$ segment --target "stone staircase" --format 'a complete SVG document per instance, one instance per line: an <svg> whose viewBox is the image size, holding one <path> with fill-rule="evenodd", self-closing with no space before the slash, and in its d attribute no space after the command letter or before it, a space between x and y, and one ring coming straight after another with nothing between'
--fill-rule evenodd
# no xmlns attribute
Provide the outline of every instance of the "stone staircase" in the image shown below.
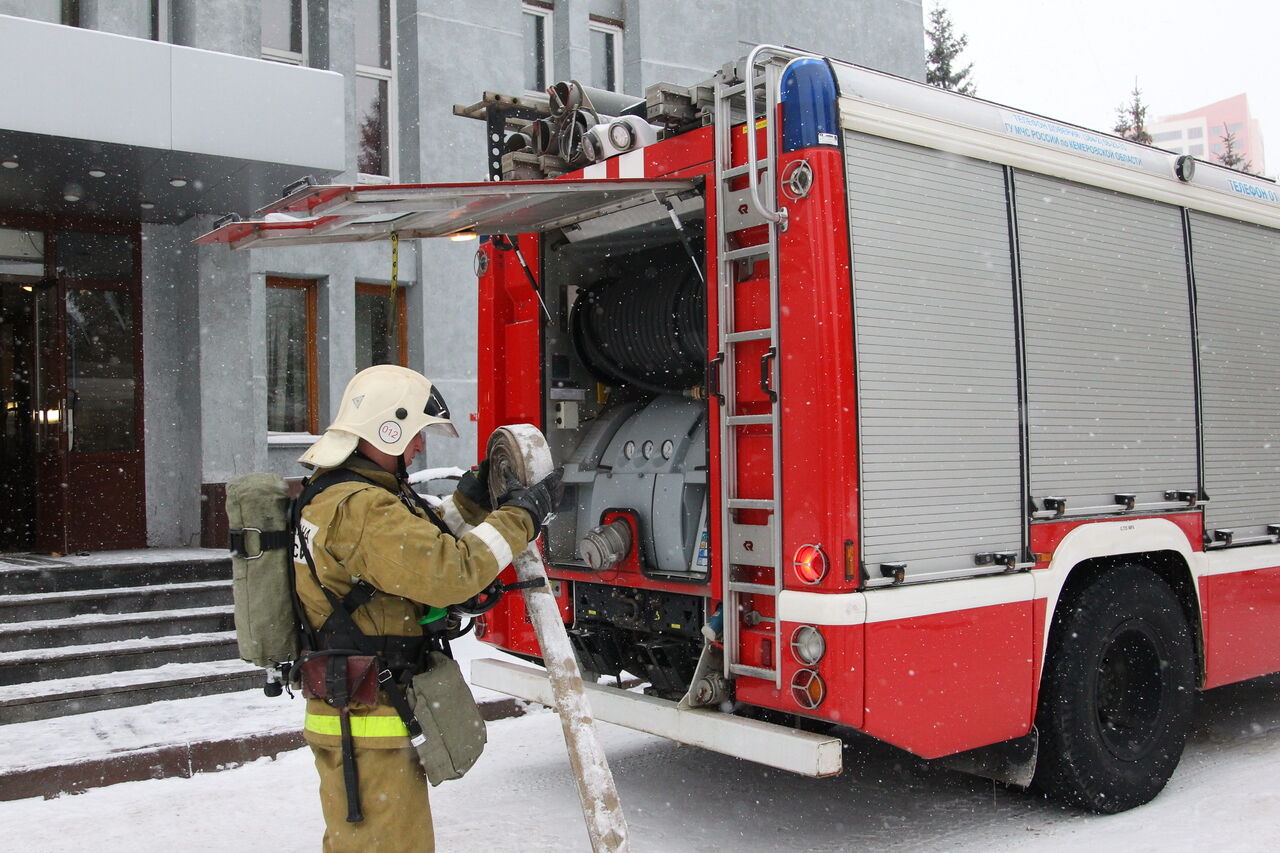
<svg viewBox="0 0 1280 853"><path fill-rule="evenodd" d="M0 724L18 723L154 702L242 690L262 685L262 671L238 660L234 631L229 559L224 552L184 549L173 551L140 551L54 559L32 556L0 556Z"/></svg>

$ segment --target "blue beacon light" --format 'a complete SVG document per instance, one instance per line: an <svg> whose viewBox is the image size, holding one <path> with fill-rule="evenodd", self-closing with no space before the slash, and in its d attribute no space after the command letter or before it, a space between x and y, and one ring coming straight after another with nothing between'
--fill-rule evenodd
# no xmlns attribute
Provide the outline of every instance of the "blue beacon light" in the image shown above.
<svg viewBox="0 0 1280 853"><path fill-rule="evenodd" d="M787 152L815 146L839 146L839 126L837 108L838 93L836 83L829 65L821 59L805 58L790 62L783 75L781 85L782 123L782 151Z"/></svg>

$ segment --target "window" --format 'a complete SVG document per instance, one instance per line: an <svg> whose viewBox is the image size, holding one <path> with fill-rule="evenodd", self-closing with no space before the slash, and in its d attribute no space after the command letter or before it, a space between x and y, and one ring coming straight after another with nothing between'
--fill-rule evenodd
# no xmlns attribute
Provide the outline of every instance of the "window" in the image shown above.
<svg viewBox="0 0 1280 853"><path fill-rule="evenodd" d="M1203 128L1198 126L1187 129L1186 133L1187 139L1198 139L1203 138Z"/></svg>
<svg viewBox="0 0 1280 853"><path fill-rule="evenodd" d="M316 285L314 281L268 277L266 284L268 429L272 432L303 433L318 433L316 325Z"/></svg>
<svg viewBox="0 0 1280 853"><path fill-rule="evenodd" d="M1194 156L1204 156L1204 144L1194 144L1189 147L1188 153Z"/></svg>
<svg viewBox="0 0 1280 853"><path fill-rule="evenodd" d="M1236 122L1225 125L1226 131L1232 134L1237 134L1243 132L1243 123L1239 122Z"/></svg>
<svg viewBox="0 0 1280 853"><path fill-rule="evenodd" d="M407 366L407 331L406 292L404 287L396 287L394 336L389 322L392 317L390 290L389 286L364 283L357 283L355 303L356 327L355 367L359 370L378 364L393 364Z"/></svg>
<svg viewBox="0 0 1280 853"><path fill-rule="evenodd" d="M551 84L551 59L552 51L551 31L552 21L550 8L526 3L523 7L523 43L525 56L524 77L524 85L527 90L542 92Z"/></svg>
<svg viewBox="0 0 1280 853"><path fill-rule="evenodd" d="M391 0L355 0L356 85L356 117L358 132L357 170L363 176L375 176L388 179L394 175L395 140L392 105L395 101L393 62L394 29L391 13Z"/></svg>
<svg viewBox="0 0 1280 853"><path fill-rule="evenodd" d="M1162 142L1177 139L1182 139L1183 135L1182 131L1169 131L1157 133L1153 135L1153 142Z"/></svg>
<svg viewBox="0 0 1280 853"><path fill-rule="evenodd" d="M261 17L261 41L263 58L300 66L304 62L305 22L301 0L262 0Z"/></svg>
<svg viewBox="0 0 1280 853"><path fill-rule="evenodd" d="M590 53L591 70L590 86L611 91L620 91L622 80L622 27L615 23L593 18L589 25Z"/></svg>

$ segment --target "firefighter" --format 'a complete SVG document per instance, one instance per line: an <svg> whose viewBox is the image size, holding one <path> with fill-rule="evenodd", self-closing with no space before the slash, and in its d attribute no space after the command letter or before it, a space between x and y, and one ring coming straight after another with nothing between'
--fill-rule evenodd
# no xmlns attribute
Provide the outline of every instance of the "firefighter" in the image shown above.
<svg viewBox="0 0 1280 853"><path fill-rule="evenodd" d="M539 531L560 498L559 471L529 488L514 488L491 508L485 470L467 473L437 513L420 500L407 483L406 468L423 449L425 431L457 437L442 395L424 375L400 366L378 365L357 373L345 389L336 420L298 461L316 470L309 482L320 485L329 471L329 484L308 500L304 489L298 532L310 550L316 573L295 553L297 595L322 648L326 643L323 627L334 607L315 579L338 598L349 596L361 578L372 587L371 596L351 613L363 634L385 641L384 665L397 675L419 664L425 651L421 621L429 609L461 603L485 589ZM432 851L434 846L427 782L403 723L385 689L374 706L349 706L356 780L348 780L335 717L340 711L321 699L308 699L305 736L314 753L326 826L324 851ZM364 819L351 822L347 784L357 785Z"/></svg>

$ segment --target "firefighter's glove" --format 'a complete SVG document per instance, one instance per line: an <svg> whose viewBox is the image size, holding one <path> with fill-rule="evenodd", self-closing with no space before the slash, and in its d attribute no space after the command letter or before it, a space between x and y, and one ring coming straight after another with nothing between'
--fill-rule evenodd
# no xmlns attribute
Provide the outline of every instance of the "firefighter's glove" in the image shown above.
<svg viewBox="0 0 1280 853"><path fill-rule="evenodd" d="M563 497L564 487L562 483L563 467L558 467L542 480L528 487L515 486L498 499L500 507L516 506L528 512L532 520L534 529L534 538L541 534L541 529L553 516Z"/></svg>
<svg viewBox="0 0 1280 853"><path fill-rule="evenodd" d="M466 471L460 479L457 488L465 497L485 511L490 512L493 508L488 486L490 471L490 464L487 458L479 464L478 469Z"/></svg>

